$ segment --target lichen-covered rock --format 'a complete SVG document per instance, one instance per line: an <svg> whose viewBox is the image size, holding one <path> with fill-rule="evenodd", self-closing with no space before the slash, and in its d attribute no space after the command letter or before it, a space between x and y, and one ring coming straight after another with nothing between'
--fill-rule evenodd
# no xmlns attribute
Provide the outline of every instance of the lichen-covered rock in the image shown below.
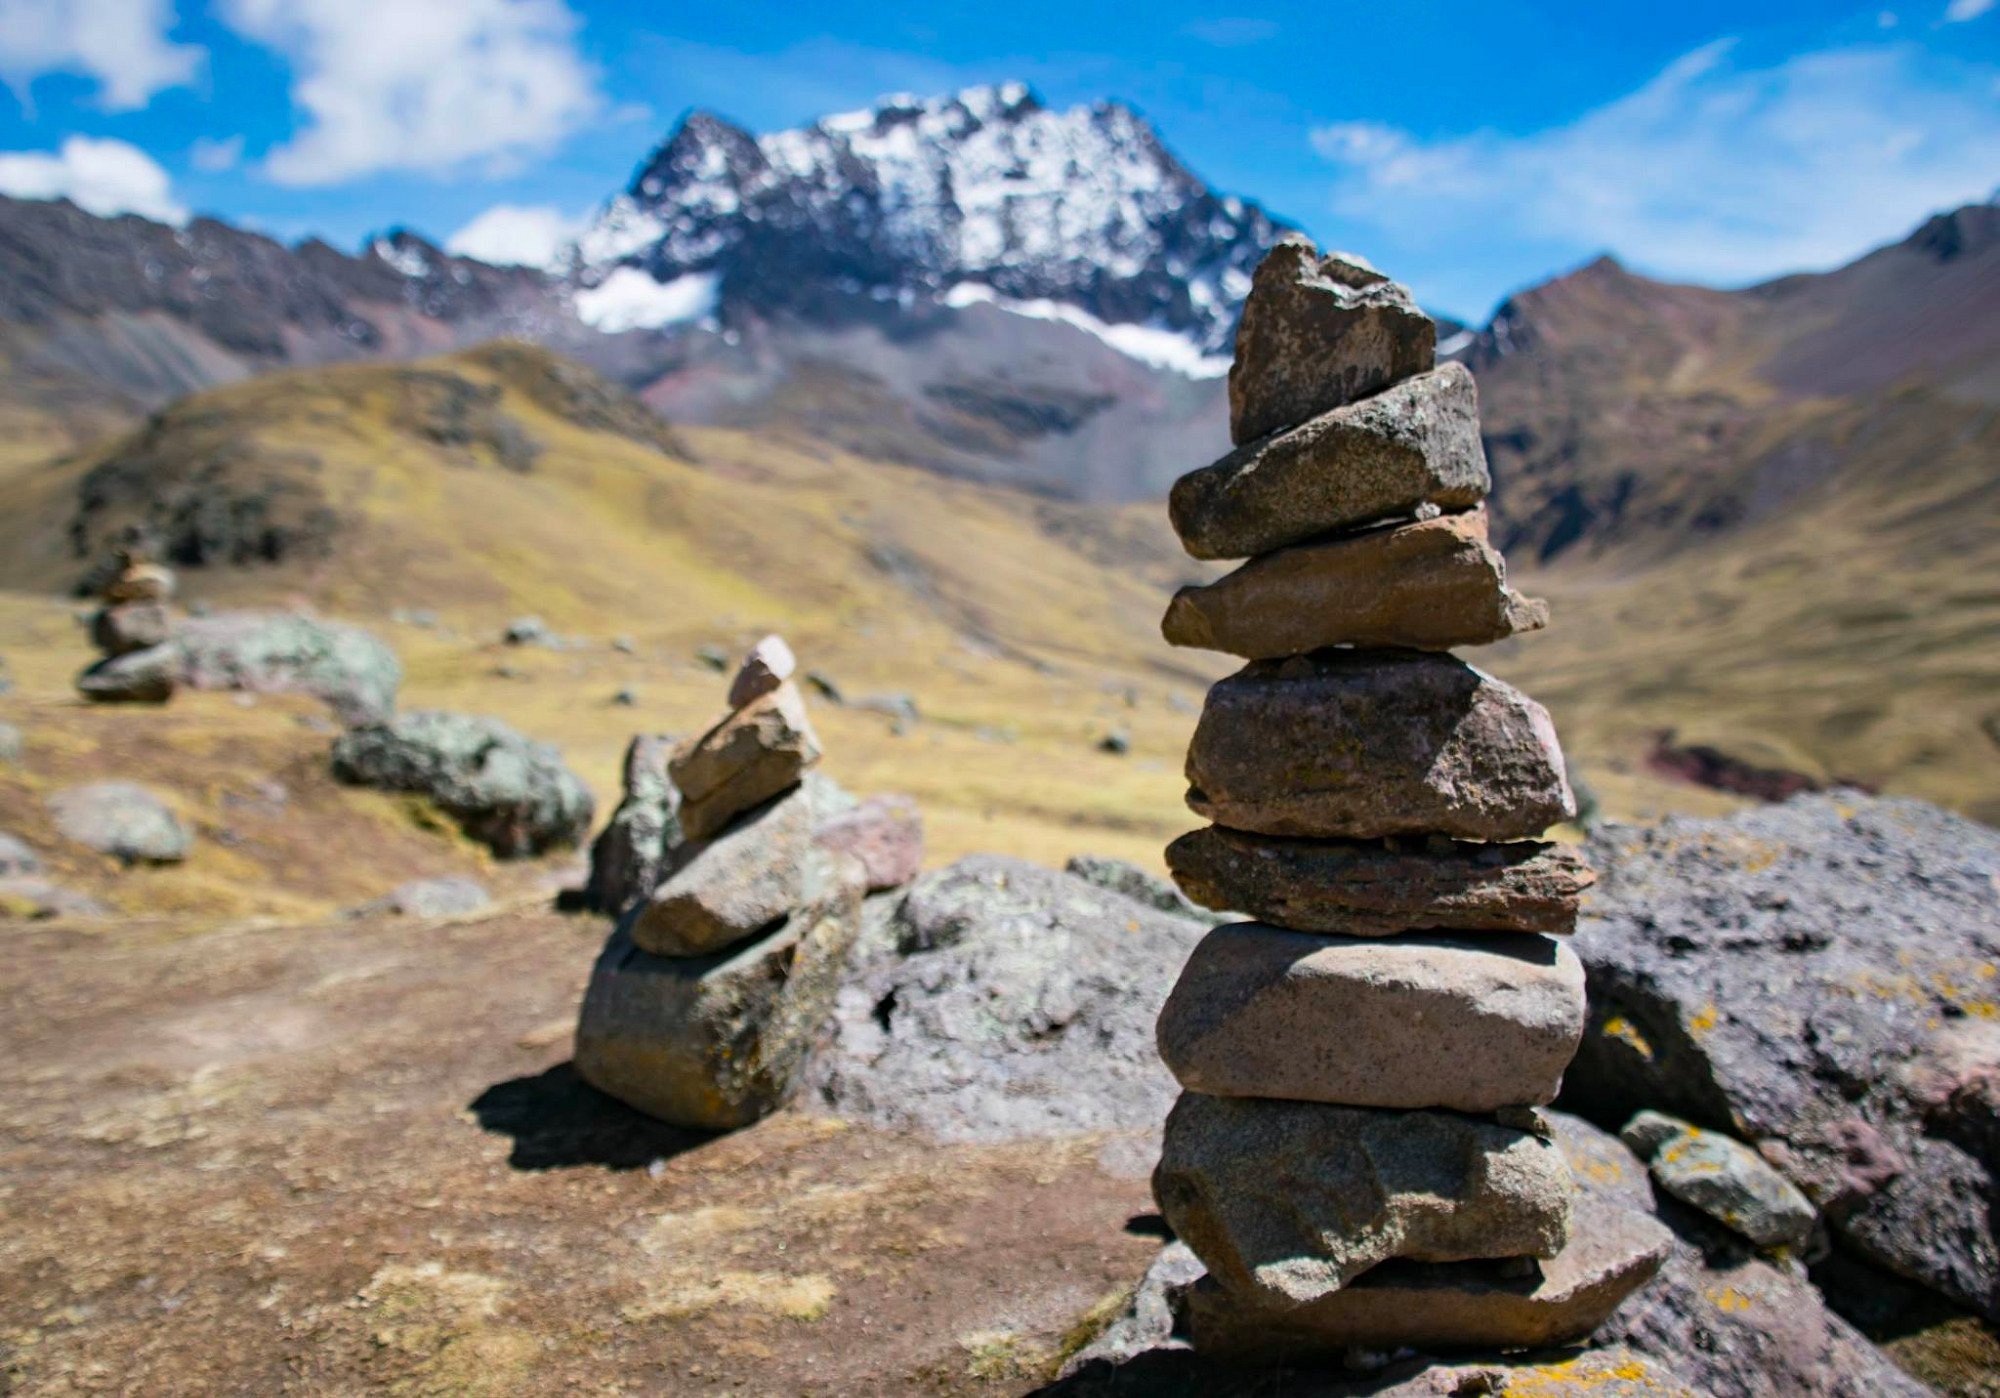
<svg viewBox="0 0 2000 1398"><path fill-rule="evenodd" d="M815 833L815 843L828 851L857 859L866 870L869 892L882 892L909 884L921 871L924 852L924 836L921 812L913 798L894 794L872 796L824 821Z"/></svg>
<svg viewBox="0 0 2000 1398"><path fill-rule="evenodd" d="M1421 933L1386 939L1360 939L1296 932L1253 922L1216 927L1194 950L1160 1016L1157 1037L1162 1058L1190 1093L1399 1109L1439 1108L1476 1113L1553 1101L1584 1026L1584 972L1573 952L1554 938L1520 933L1466 937Z"/></svg>
<svg viewBox="0 0 2000 1398"><path fill-rule="evenodd" d="M65 838L128 863L178 863L189 857L194 835L165 802L145 787L126 781L108 781L63 789L49 798L48 804L58 830Z"/></svg>
<svg viewBox="0 0 2000 1398"><path fill-rule="evenodd" d="M669 735L638 735L631 740L624 759L622 800L591 846L590 869L583 900L587 908L619 917L656 888L683 836L678 816L680 797L667 768L677 739Z"/></svg>
<svg viewBox="0 0 2000 1398"><path fill-rule="evenodd" d="M1282 1310L1319 1301L1394 1257L1436 1262L1491 1258L1554 1257L1569 1239L1572 1184L1567 1165L1551 1141L1535 1132L1448 1112L1378 1111L1296 1102L1226 1098L1186 1092L1170 1113L1153 1186L1162 1215L1227 1291L1253 1304Z"/></svg>
<svg viewBox="0 0 2000 1398"><path fill-rule="evenodd" d="M335 776L352 784L422 794L454 818L469 836L488 845L503 858L527 857L578 843L589 829L594 803L590 790L550 745L532 742L497 720L438 711L411 711L384 722L355 727L335 741L331 760Z"/></svg>
<svg viewBox="0 0 2000 1398"><path fill-rule="evenodd" d="M1386 520L1407 519L1426 509L1465 510L1481 502L1491 485L1479 429L1476 388L1468 370L1454 363L1408 380L1376 396L1324 414L1290 430L1246 445L1213 463L1182 476L1170 490L1170 521L1188 552L1200 559L1250 558L1329 533Z"/></svg>
<svg viewBox="0 0 2000 1398"><path fill-rule="evenodd" d="M186 619L177 627L171 644L178 656L177 682L197 690L235 690L259 693L302 692L327 702L347 723L378 722L393 714L403 671L394 651L367 631L356 626L285 612L236 611Z"/></svg>
<svg viewBox="0 0 2000 1398"><path fill-rule="evenodd" d="M1990 1316L2000 1318L2000 1253L1990 1201L2000 1194L2000 982L1992 973L2000 954L2000 833L1921 804L1836 792L1716 820L1671 819L1655 829L1604 828L1591 843L1602 881L1573 942L1589 973L1591 1020L1563 1100L1600 1119L1620 1121L1651 1107L1753 1142L1818 1208L1838 1240L1864 1258Z"/></svg>
<svg viewBox="0 0 2000 1398"><path fill-rule="evenodd" d="M1405 647L1432 650L1489 643L1547 625L1547 604L1527 599L1507 586L1504 561L1488 541L1483 509L1299 545L1256 557L1212 584L1184 586L1173 598L1162 624L1163 637L1172 645L1220 651L1251 659L1284 658L1334 646Z"/></svg>
<svg viewBox="0 0 2000 1398"><path fill-rule="evenodd" d="M1337 254L1321 257L1305 238L1293 235L1278 243L1257 267L1240 319L1228 383L1232 441L1241 444L1287 429L1435 367L1435 323L1417 307L1407 290L1372 269Z"/></svg>
<svg viewBox="0 0 2000 1398"><path fill-rule="evenodd" d="M1065 871L1071 875L1166 913L1198 919L1207 916L1171 883L1127 861L1099 855L1075 855L1066 862Z"/></svg>
<svg viewBox="0 0 2000 1398"><path fill-rule="evenodd" d="M1253 835L1212 826L1180 836L1166 850L1167 863L1180 887L1194 903L1220 911L1235 911L1294 930L1383 937L1414 929L1564 933L1573 932L1581 895L1596 877L1575 849L1547 843L1465 843L1434 836L1382 841L1312 840Z"/></svg>
<svg viewBox="0 0 2000 1398"><path fill-rule="evenodd" d="M726 716L715 726L676 753L669 765L670 776L681 794L680 820L687 839L706 839L742 813L797 784L822 753L798 689L789 681Z"/></svg>
<svg viewBox="0 0 2000 1398"><path fill-rule="evenodd" d="M1808 1241L1817 1217L1809 1201L1750 1147L1723 1135L1659 1113L1641 1112L1621 1133L1628 1147L1645 1159L1660 1188L1764 1248L1797 1247Z"/></svg>
<svg viewBox="0 0 2000 1398"><path fill-rule="evenodd" d="M861 921L864 874L852 860L827 861L827 882L809 891L806 903L771 934L710 957L690 958L652 956L633 944L626 924L612 934L594 968L576 1031L575 1068L586 1081L636 1109L677 1125L720 1130L747 1125L786 1103L822 1033Z"/></svg>
<svg viewBox="0 0 2000 1398"><path fill-rule="evenodd" d="M1403 651L1333 652L1278 661L1256 661L1211 688L1187 756L1188 803L1198 814L1235 830L1282 836L1362 838L1435 833L1467 840L1510 841L1533 837L1576 814L1560 747L1547 711L1518 690L1448 655Z"/></svg>

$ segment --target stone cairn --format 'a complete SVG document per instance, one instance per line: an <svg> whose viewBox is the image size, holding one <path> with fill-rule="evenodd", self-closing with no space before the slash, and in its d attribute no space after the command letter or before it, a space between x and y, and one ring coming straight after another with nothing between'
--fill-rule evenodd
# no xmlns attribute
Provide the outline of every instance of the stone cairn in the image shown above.
<svg viewBox="0 0 2000 1398"><path fill-rule="evenodd" d="M642 735L628 752L625 800L595 847L589 901L620 918L593 970L576 1034L575 1067L588 1082L639 1110L677 1125L715 1130L746 1126L787 1101L827 1020L849 952L860 932L863 897L910 881L921 864L922 831L913 802L893 797L858 802L814 769L822 752L793 676L796 661L783 640L772 635L752 649L730 685L728 715L687 743Z"/></svg>
<svg viewBox="0 0 2000 1398"><path fill-rule="evenodd" d="M75 679L78 691L97 702L166 702L175 690L175 668L169 644L175 627L170 606L177 582L171 569L145 560L137 551L119 550L120 571L104 589L100 608L91 617L89 634L101 657Z"/></svg>
<svg viewBox="0 0 2000 1398"><path fill-rule="evenodd" d="M1448 652L1543 627L1547 608L1510 590L1481 505L1489 484L1470 373L1435 361L1435 328L1403 288L1362 263L1287 239L1259 267L1241 322L1229 387L1234 452L1176 482L1172 523L1195 558L1250 560L1212 584L1181 589L1162 625L1169 642L1239 655L1250 663L1211 688L1187 757L1190 807L1214 824L1174 841L1166 857L1178 883L1195 902L1259 919L1218 925L1195 949L1158 1020L1159 1050L1184 1090L1170 1116L1153 1188L1164 1216L1208 1270L1185 1300L1196 1347L1243 1354L1543 1346L1582 1339L1661 1265L1670 1239L1652 1220L1578 1201L1569 1169L1535 1108L1553 1101L1585 1026L1584 969L1564 943L1592 873L1575 853L1537 838L1576 812L1555 730L1541 705Z"/></svg>

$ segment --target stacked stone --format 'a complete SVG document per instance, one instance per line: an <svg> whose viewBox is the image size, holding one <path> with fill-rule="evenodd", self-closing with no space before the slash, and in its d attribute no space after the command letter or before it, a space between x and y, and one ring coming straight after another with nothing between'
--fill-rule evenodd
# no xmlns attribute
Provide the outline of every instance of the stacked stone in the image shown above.
<svg viewBox="0 0 2000 1398"><path fill-rule="evenodd" d="M1580 1339L1659 1266L1669 1242L1657 1223L1576 1203L1571 1174L1535 1108L1553 1101L1585 1026L1584 970L1564 943L1592 873L1574 853L1537 838L1576 811L1550 717L1528 697L1448 653L1545 626L1546 606L1510 590L1481 505L1489 485L1470 374L1435 362L1435 328L1402 288L1363 263L1284 241L1255 273L1229 383L1234 452L1177 482L1170 499L1175 530L1196 558L1250 560L1211 585L1181 589L1163 623L1171 643L1226 651L1250 663L1211 689L1187 758L1190 807L1215 823L1172 844L1167 861L1194 901L1260 919L1218 926L1196 948L1159 1018L1158 1047L1185 1091L1170 1116L1153 1188L1165 1217L1208 1268L1188 1299L1195 1344L1217 1352L1535 1346Z"/></svg>
<svg viewBox="0 0 2000 1398"><path fill-rule="evenodd" d="M97 702L165 702L175 689L177 666L172 648L173 618L169 607L176 585L172 571L130 552L120 552L121 571L103 591L101 608L90 619L91 638L101 657L76 678L78 691Z"/></svg>
<svg viewBox="0 0 2000 1398"><path fill-rule="evenodd" d="M920 857L921 835L913 810L864 808L813 769L822 753L792 674L796 665L790 649L774 635L754 647L731 684L729 713L711 729L674 750L656 786L669 798L646 827L658 832L636 859L604 872L602 898L624 913L594 968L577 1029L576 1066L585 1080L642 1111L679 1125L719 1130L746 1125L781 1105L790 1094L829 1012L869 889L909 875L900 866ZM660 744L641 740L632 759L642 765L657 764Z"/></svg>

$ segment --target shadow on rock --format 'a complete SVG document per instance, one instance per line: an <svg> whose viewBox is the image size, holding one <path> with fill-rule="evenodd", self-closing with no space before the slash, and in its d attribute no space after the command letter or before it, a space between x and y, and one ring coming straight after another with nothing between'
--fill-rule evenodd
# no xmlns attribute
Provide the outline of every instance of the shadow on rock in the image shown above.
<svg viewBox="0 0 2000 1398"><path fill-rule="evenodd" d="M519 1170L544 1170L598 1164L614 1169L636 1169L672 1157L714 1139L715 1134L667 1125L621 1104L583 1081L568 1061L537 1074L491 1085L469 1104L483 1129L514 1138L509 1164Z"/></svg>

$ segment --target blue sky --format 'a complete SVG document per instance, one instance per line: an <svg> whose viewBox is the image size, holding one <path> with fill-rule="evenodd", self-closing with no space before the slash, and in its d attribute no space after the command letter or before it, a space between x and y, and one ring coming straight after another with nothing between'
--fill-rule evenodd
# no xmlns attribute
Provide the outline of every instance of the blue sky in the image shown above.
<svg viewBox="0 0 2000 1398"><path fill-rule="evenodd" d="M1444 311L1482 317L1503 294L1608 250L1654 274L1730 285L1839 262L1900 234L1934 209L1991 195L2000 184L2000 5L1994 0L1914 0L1859 7L1797 1L1561 4L1514 0L1218 7L1178 3L883 5L852 0L788 6L613 0L0 0L0 189L170 217L211 212L289 239L316 234L346 248L395 223L494 254L545 245L620 185L687 107L706 106L761 132L862 105L886 91L942 92L977 82L1024 78L1055 106L1118 97L1145 112L1192 168L1220 189L1252 197L1331 244L1364 252Z"/></svg>

